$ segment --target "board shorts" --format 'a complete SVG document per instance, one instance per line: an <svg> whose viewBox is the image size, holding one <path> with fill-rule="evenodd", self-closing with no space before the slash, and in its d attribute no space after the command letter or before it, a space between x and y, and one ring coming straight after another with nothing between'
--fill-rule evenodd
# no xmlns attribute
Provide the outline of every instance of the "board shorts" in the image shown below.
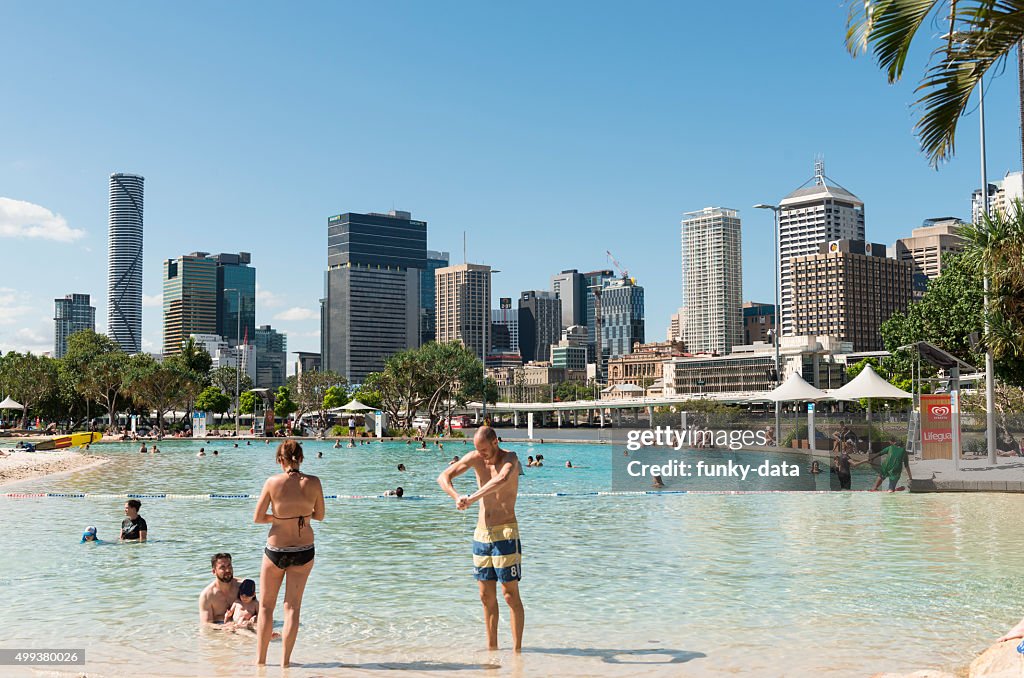
<svg viewBox="0 0 1024 678"><path fill-rule="evenodd" d="M504 583L521 580L521 544L517 522L499 525L475 528L473 542L474 577L480 581L496 581Z"/></svg>

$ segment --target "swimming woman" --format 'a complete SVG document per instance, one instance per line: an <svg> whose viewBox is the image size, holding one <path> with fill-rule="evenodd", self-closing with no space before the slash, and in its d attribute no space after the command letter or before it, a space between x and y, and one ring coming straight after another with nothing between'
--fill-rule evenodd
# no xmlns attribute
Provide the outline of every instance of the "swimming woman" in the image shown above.
<svg viewBox="0 0 1024 678"><path fill-rule="evenodd" d="M282 469L282 473L271 476L265 483L258 501L254 518L254 522L271 524L261 568L260 588L261 592L257 629L258 665L265 665L268 647L271 640L274 608L283 581L287 578L284 600L283 654L280 666L288 667L297 635L303 591L314 563L314 537L309 520L324 520L325 508L320 478L300 472L303 459L302 447L295 440L288 440L277 447L276 459Z"/></svg>

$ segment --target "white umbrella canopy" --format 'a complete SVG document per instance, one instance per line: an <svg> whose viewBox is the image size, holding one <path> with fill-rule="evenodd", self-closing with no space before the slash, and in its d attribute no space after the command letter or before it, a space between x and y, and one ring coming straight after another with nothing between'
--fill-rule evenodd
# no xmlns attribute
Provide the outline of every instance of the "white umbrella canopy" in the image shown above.
<svg viewBox="0 0 1024 678"><path fill-rule="evenodd" d="M0 410L10 409L25 410L24 406L18 403L8 396L0 404Z"/></svg>
<svg viewBox="0 0 1024 678"><path fill-rule="evenodd" d="M785 382L764 396L764 399L774 402L802 401L804 402L822 400L830 397L824 391L820 390L806 382L798 373L794 372Z"/></svg>
<svg viewBox="0 0 1024 678"><path fill-rule="evenodd" d="M900 389L886 381L877 374L870 365L866 365L859 375L842 387L829 393L827 397L836 400L858 400L867 398L888 399L908 399L913 398L913 394Z"/></svg>
<svg viewBox="0 0 1024 678"><path fill-rule="evenodd" d="M363 404L357 400L354 399L339 409L346 411L367 411L375 409Z"/></svg>

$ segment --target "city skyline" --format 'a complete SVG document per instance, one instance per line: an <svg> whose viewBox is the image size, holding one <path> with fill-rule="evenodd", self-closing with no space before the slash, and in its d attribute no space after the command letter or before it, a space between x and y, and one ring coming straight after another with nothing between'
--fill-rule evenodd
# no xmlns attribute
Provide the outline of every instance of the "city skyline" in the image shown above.
<svg viewBox="0 0 1024 678"><path fill-rule="evenodd" d="M750 209L756 202L777 202L808 176L814 154L824 153L830 172L868 205L869 238L890 245L932 216L970 217L970 196L979 185L975 116L962 125L957 158L937 172L929 169L911 133L913 82L889 88L868 59L852 60L842 46L845 10L816 6L786 23L765 8L754 8L737 27L736 54L697 69L687 59L708 49L710 37L694 35L680 45L674 31L712 17L709 8L654 7L592 14L572 5L546 9L561 26L584 20L586 33L555 38L534 22L535 10L479 9L467 15L444 5L403 9L310 6L318 20L297 27L279 47L240 58L242 42L288 21L282 9L253 9L246 37L231 29L238 17L224 7L208 12L208 31L194 37L195 59L154 59L196 16L187 6L179 15L143 7L121 16L71 7L49 22L45 35L55 48L17 69L10 84L25 100L0 113L10 137L0 164L0 248L13 259L45 261L49 275L0 281L0 350L49 350L52 334L51 301L72 290L90 295L97 309L97 331L107 330L105 181L112 171L146 176L142 350L161 351L160 264L184 251L250 251L261 264L256 321L287 332L292 350L319 351L323 219L340 211L410 210L431 223L430 249L451 251L451 264L461 263L463 231L467 232L468 258L504 271L494 279L494 297L517 297L523 289L543 289L560 270L610 267L605 250L612 251L646 288L646 336L662 336L679 302L678 221L694 205L725 204L737 207L744 222L744 300L769 301L759 292L771 279L771 215ZM989 180L1019 169L1012 145L997 142L1016 133L1015 85L996 76L988 88ZM359 27L392 22L403 47L388 55L346 63L325 47L332 18ZM39 8L13 7L8 19L21 29L1 48L11 60L45 37ZM475 36L473 28L497 17L538 44L532 55L507 58L502 41ZM799 67L805 78L822 80L813 118L781 91L778 74ZM713 115L683 105L690 90L712 83L723 85L729 105ZM116 90L121 76L138 81L142 96L115 106L102 93ZM603 55L598 42L641 27L622 56ZM765 53L761 47L770 26L803 40ZM429 105L401 111L390 102L396 91ZM839 80L859 95L832 102L828 85ZM213 60L234 73L230 89L204 66ZM353 90L367 95L346 110L338 107ZM85 70L102 73L88 90L80 90ZM73 112L62 105L65 91L82 100ZM160 111L158 91L174 97L176 105ZM197 158L216 169L217 182L198 169ZM141 20L151 27L144 36L126 27ZM131 64L119 59L126 49L141 54ZM611 103L606 95L609 83L623 91ZM724 139L744 154L722 153ZM80 64L71 55L91 55Z"/></svg>

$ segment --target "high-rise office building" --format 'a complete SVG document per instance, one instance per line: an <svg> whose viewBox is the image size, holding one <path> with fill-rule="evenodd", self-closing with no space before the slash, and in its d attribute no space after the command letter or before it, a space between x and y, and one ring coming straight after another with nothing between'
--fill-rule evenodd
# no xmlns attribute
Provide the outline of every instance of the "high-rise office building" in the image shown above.
<svg viewBox="0 0 1024 678"><path fill-rule="evenodd" d="M490 346L491 266L474 264L462 264L437 269L435 273L436 285L437 341L441 343L460 341L475 354L483 360L485 348Z"/></svg>
<svg viewBox="0 0 1024 678"><path fill-rule="evenodd" d="M552 367L581 371L585 370L588 362L588 348L589 340L587 328L581 325L574 325L562 330L559 342L551 347L551 359Z"/></svg>
<svg viewBox="0 0 1024 678"><path fill-rule="evenodd" d="M193 334L202 335L217 335L217 269L215 260L205 252L194 252L175 259L165 260L163 267L163 356L179 354L184 340Z"/></svg>
<svg viewBox="0 0 1024 678"><path fill-rule="evenodd" d="M513 353L520 353L520 341L519 318L518 310L512 307L512 298L499 298L499 308L491 310L492 334L491 344L493 349Z"/></svg>
<svg viewBox="0 0 1024 678"><path fill-rule="evenodd" d="M55 299L55 310L54 319L55 325L54 358L62 358L66 354L68 337L77 332L84 330L90 330L95 331L95 309L90 303L90 294L70 294L63 298Z"/></svg>
<svg viewBox="0 0 1024 678"><path fill-rule="evenodd" d="M295 374L298 377L307 372L316 372L321 370L321 355L318 353L311 352L295 351L296 359L294 364Z"/></svg>
<svg viewBox="0 0 1024 678"><path fill-rule="evenodd" d="M585 298L586 314L586 326L587 326L591 343L596 345L596 305L595 288L603 288L606 281L615 279L614 271L607 269L584 273Z"/></svg>
<svg viewBox="0 0 1024 678"><path fill-rule="evenodd" d="M412 219L409 212L393 210L387 214L373 213L365 214L347 213L328 218L328 269L325 276L325 296L321 303L321 351L323 367L346 377L350 383L360 384L369 373L382 371L386 358L402 350L419 346L421 338L421 276L427 265L427 222Z"/></svg>
<svg viewBox="0 0 1024 678"><path fill-rule="evenodd" d="M645 344L645 315L644 288L636 284L634 280L629 278L617 278L605 281L601 294L602 320L602 349L604 356L611 358L631 353L635 343ZM601 362L606 368L606 362L603 358Z"/></svg>
<svg viewBox="0 0 1024 678"><path fill-rule="evenodd" d="M256 387L269 389L274 392L280 387L285 385L286 379L287 344L286 336L268 325L261 325L255 329L255 353L254 357L255 367L255 376L253 380Z"/></svg>
<svg viewBox="0 0 1024 678"><path fill-rule="evenodd" d="M774 304L761 303L748 301L743 303L744 345L750 345L756 342L762 342L766 343L771 341L771 337L774 332L775 320L775 308Z"/></svg>
<svg viewBox="0 0 1024 678"><path fill-rule="evenodd" d="M680 307L676 313L671 314L670 319L669 326L667 330L667 341L674 342L683 342L683 331L685 327L686 317L686 307Z"/></svg>
<svg viewBox="0 0 1024 678"><path fill-rule="evenodd" d="M435 340L436 334L436 310L435 271L439 268L447 267L450 262L450 252L428 250L426 254L426 264L421 273L421 280L420 285L421 345Z"/></svg>
<svg viewBox="0 0 1024 678"><path fill-rule="evenodd" d="M584 325L586 321L586 302L587 294L585 277L575 269L565 270L551 278L551 290L561 301L561 325L563 329L575 325Z"/></svg>
<svg viewBox="0 0 1024 678"><path fill-rule="evenodd" d="M928 280L939 277L943 269L943 258L946 254L962 251L965 243L957 230L964 225L959 219L952 217L926 219L920 228L913 229L911 237L898 239L895 246L897 260L911 262L914 267L914 299L920 299L926 293Z"/></svg>
<svg viewBox="0 0 1024 678"><path fill-rule="evenodd" d="M683 304L687 309L687 319L683 331L683 341L690 352L726 354L743 341L742 290L742 242L740 217L736 210L717 207L709 207L698 211L685 213L681 226L683 289Z"/></svg>
<svg viewBox="0 0 1024 678"><path fill-rule="evenodd" d="M1006 214L1008 209L1018 201L1024 200L1024 172L1007 172L1003 179L988 182L989 204L989 215ZM979 223L984 212L984 206L981 189L976 189L972 194L972 223Z"/></svg>
<svg viewBox="0 0 1024 678"><path fill-rule="evenodd" d="M230 343L236 345L247 338L251 342L255 334L256 298L256 270L251 265L251 255L247 252L214 254L211 258L216 262L217 288L217 316L218 334Z"/></svg>
<svg viewBox="0 0 1024 678"><path fill-rule="evenodd" d="M532 290L522 292L518 304L519 330L519 349L524 362L550 360L550 347L559 342L562 326L561 320L562 302L553 292Z"/></svg>
<svg viewBox="0 0 1024 678"><path fill-rule="evenodd" d="M802 292L794 298L794 331L800 335L828 335L852 343L854 352L884 350L880 327L893 313L905 311L913 296L913 266L911 262L886 258L886 246L862 241L841 240L820 244L818 253L794 257L791 261L791 278L796 289Z"/></svg>
<svg viewBox="0 0 1024 678"><path fill-rule="evenodd" d="M818 159L815 163L815 174L812 179L780 201L779 220L779 256L781 291L781 331L783 336L796 334L793 317L794 297L801 291L792 285L790 260L796 257L817 254L822 243L839 240L865 240L864 204L860 199L824 175L824 162Z"/></svg>
<svg viewBox="0 0 1024 678"><path fill-rule="evenodd" d="M135 174L115 173L109 177L107 334L127 353L134 354L142 351L142 298L144 177Z"/></svg>

